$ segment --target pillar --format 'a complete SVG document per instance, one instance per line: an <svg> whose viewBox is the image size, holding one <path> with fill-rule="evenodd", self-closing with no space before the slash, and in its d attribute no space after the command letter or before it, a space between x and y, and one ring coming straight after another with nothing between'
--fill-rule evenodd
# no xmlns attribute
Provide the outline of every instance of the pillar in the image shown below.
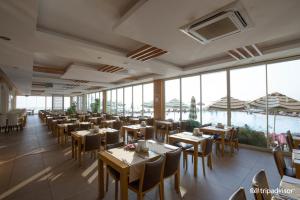
<svg viewBox="0 0 300 200"><path fill-rule="evenodd" d="M154 115L154 119L159 120L164 120L165 118L165 113L164 96L164 81L162 80L155 80L154 83Z"/></svg>

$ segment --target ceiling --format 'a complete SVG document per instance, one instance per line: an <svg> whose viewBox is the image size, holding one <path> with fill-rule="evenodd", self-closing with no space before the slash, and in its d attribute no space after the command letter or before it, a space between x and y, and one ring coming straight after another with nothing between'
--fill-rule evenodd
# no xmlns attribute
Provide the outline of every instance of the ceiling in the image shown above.
<svg viewBox="0 0 300 200"><path fill-rule="evenodd" d="M59 94L65 94L69 95L94 91L153 80L206 71L300 55L300 28L298 20L299 16L300 1L296 0L283 1L279 0L241 0L237 1L229 0L191 0L187 1L175 0L121 0L63 0L29 0L24 3L17 0L3 1L0 5L0 36L10 37L11 41L0 40L0 66L17 88L20 94L34 94L38 95ZM179 29L183 26L236 2L241 5L251 20L251 27L239 33L216 40L204 45L183 34Z"/></svg>

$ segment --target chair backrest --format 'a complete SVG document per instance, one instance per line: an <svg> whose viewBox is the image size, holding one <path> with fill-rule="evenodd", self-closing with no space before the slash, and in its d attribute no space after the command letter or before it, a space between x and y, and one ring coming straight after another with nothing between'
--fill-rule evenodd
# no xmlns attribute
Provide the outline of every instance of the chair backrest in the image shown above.
<svg viewBox="0 0 300 200"><path fill-rule="evenodd" d="M207 155L211 153L212 153L213 141L213 139L209 138L208 137L205 141L204 146L203 150L204 148L204 154Z"/></svg>
<svg viewBox="0 0 300 200"><path fill-rule="evenodd" d="M145 191L150 189L159 183L163 177L163 173L165 157L164 156L160 156L157 160L148 162L145 163L144 168L143 174L140 182L139 189L141 191Z"/></svg>
<svg viewBox="0 0 300 200"><path fill-rule="evenodd" d="M113 144L121 142L120 141L119 131L114 131L116 132L106 132L105 136L106 138L106 145Z"/></svg>
<svg viewBox="0 0 300 200"><path fill-rule="evenodd" d="M106 148L107 150L110 149L122 147L124 146L124 142L118 142L120 143L108 144Z"/></svg>
<svg viewBox="0 0 300 200"><path fill-rule="evenodd" d="M286 168L286 166L285 162L284 157L281 150L279 146L278 146L274 148L273 151L274 160L276 164L278 171L281 177L283 176Z"/></svg>
<svg viewBox="0 0 300 200"><path fill-rule="evenodd" d="M292 152L292 150L294 147L294 143L291 132L289 131L287 131L286 139L289 149L290 152Z"/></svg>
<svg viewBox="0 0 300 200"><path fill-rule="evenodd" d="M76 131L79 129L79 128L78 124L71 124L67 126L67 134L70 135L71 135L71 132Z"/></svg>
<svg viewBox="0 0 300 200"><path fill-rule="evenodd" d="M145 139L145 140L154 139L154 128L152 127L147 127L145 130L145 137L144 135Z"/></svg>
<svg viewBox="0 0 300 200"><path fill-rule="evenodd" d="M180 160L182 150L183 149L179 148L173 151L165 153L166 158L165 160L164 175L165 178L170 176L174 174L177 170L179 166Z"/></svg>
<svg viewBox="0 0 300 200"><path fill-rule="evenodd" d="M241 187L230 196L229 200L247 200L244 188Z"/></svg>
<svg viewBox="0 0 300 200"><path fill-rule="evenodd" d="M18 115L15 113L8 113L7 117L8 121L8 122L9 127L11 125L17 125L18 123Z"/></svg>
<svg viewBox="0 0 300 200"><path fill-rule="evenodd" d="M153 126L154 124L154 118L150 118L146 119L147 126L148 125Z"/></svg>
<svg viewBox="0 0 300 200"><path fill-rule="evenodd" d="M7 115L2 114L1 116L0 114L0 127L5 127L7 124Z"/></svg>
<svg viewBox="0 0 300 200"><path fill-rule="evenodd" d="M85 137L85 141L84 150L87 151L95 150L100 149L101 141L101 136L98 134L92 134L90 135L86 135Z"/></svg>
<svg viewBox="0 0 300 200"><path fill-rule="evenodd" d="M122 126L123 125L121 121L114 121L112 127L113 129L120 130Z"/></svg>
<svg viewBox="0 0 300 200"><path fill-rule="evenodd" d="M87 124L80 124L79 129L82 130L89 130L91 127L91 123Z"/></svg>
<svg viewBox="0 0 300 200"><path fill-rule="evenodd" d="M264 170L262 170L256 174L253 178L252 182L252 186L254 190L254 196L256 200L271 200L272 198L271 194L267 192L261 192L264 191L269 190L269 186L266 174Z"/></svg>

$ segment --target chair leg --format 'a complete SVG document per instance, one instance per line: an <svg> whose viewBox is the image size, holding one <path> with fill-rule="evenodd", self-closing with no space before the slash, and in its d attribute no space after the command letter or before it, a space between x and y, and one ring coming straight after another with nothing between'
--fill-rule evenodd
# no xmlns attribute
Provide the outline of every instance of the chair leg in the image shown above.
<svg viewBox="0 0 300 200"><path fill-rule="evenodd" d="M204 158L206 157L202 157L202 161L203 173L204 177L206 175L205 172L205 162Z"/></svg>
<svg viewBox="0 0 300 200"><path fill-rule="evenodd" d="M143 200L143 194L138 192L137 195L137 200Z"/></svg>
<svg viewBox="0 0 300 200"><path fill-rule="evenodd" d="M108 188L109 176L108 172L106 172L106 185L105 183L106 187L106 192L108 192ZM106 170L107 170L107 169L106 168Z"/></svg>
<svg viewBox="0 0 300 200"><path fill-rule="evenodd" d="M159 185L159 188L160 200L163 200L164 198L164 184L163 179Z"/></svg>
<svg viewBox="0 0 300 200"><path fill-rule="evenodd" d="M118 200L118 189L119 185L118 187L118 182L119 181L115 180L115 200Z"/></svg>
<svg viewBox="0 0 300 200"><path fill-rule="evenodd" d="M210 154L209 157L210 168L212 171L212 154Z"/></svg>

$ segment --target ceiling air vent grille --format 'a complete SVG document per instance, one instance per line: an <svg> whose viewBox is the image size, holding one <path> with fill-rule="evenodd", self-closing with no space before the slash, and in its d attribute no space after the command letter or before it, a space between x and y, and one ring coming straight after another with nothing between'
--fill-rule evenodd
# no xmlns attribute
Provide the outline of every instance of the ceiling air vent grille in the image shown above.
<svg viewBox="0 0 300 200"><path fill-rule="evenodd" d="M203 44L207 44L211 41L215 40L243 31L249 25L242 15L239 11L227 10L229 11L222 11L209 17L203 18L189 24L181 28L181 31L199 42Z"/></svg>

